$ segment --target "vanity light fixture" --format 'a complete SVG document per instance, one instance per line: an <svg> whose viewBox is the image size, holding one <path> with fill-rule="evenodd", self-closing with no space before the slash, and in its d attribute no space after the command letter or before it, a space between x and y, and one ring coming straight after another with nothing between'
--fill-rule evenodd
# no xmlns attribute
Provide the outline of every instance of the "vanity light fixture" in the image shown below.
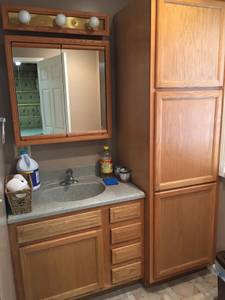
<svg viewBox="0 0 225 300"><path fill-rule="evenodd" d="M90 28L94 30L97 29L100 25L100 21L98 17L96 17L94 16L90 18L88 23L89 27Z"/></svg>
<svg viewBox="0 0 225 300"><path fill-rule="evenodd" d="M26 10L20 10L18 13L18 17L19 21L23 24L29 24L29 23L31 19L31 17L30 13Z"/></svg>
<svg viewBox="0 0 225 300"><path fill-rule="evenodd" d="M67 18L64 14L58 14L55 19L55 23L60 27L62 27L66 24Z"/></svg>

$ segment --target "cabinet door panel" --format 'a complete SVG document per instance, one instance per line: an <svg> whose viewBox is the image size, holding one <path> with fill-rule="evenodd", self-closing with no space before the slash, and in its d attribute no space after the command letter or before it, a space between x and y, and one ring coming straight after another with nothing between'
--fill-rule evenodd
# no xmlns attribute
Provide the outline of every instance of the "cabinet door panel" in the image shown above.
<svg viewBox="0 0 225 300"><path fill-rule="evenodd" d="M24 288L26 300L57 299L67 299L93 291L100 289L103 285L103 267L104 263L103 258L102 232L99 230L84 233L50 241L40 243L29 246L22 247L20 251Z"/></svg>
<svg viewBox="0 0 225 300"><path fill-rule="evenodd" d="M224 51L224 10L225 4L221 1L182 0L157 0L158 7L157 40L157 62L156 83L157 87L214 87L223 85Z"/></svg>
<svg viewBox="0 0 225 300"><path fill-rule="evenodd" d="M191 269L195 267L202 266L212 262L214 238L215 206L216 200L216 184L209 184L200 186L175 190L176 191L162 192L155 195L155 209L154 248L155 264L154 275L156 280L166 278Z"/></svg>
<svg viewBox="0 0 225 300"><path fill-rule="evenodd" d="M211 182L216 180L218 163L218 149L220 133L221 105L222 95L220 91L198 91L194 92L158 92L156 98L156 122L155 177L155 191L188 186L196 184Z"/></svg>

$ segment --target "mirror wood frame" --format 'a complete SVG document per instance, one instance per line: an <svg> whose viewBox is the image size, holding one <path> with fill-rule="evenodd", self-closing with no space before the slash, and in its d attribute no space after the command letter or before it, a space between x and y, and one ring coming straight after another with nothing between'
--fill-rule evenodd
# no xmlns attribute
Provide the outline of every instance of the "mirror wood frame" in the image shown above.
<svg viewBox="0 0 225 300"><path fill-rule="evenodd" d="M45 37L10 35L5 35L5 43L6 59L8 74L9 87L12 116L15 144L18 146L22 146L46 144L61 143L68 142L97 140L108 139L112 138L112 110L111 87L111 72L110 49L110 43L106 40L90 40L65 38ZM22 137L20 133L20 126L15 83L13 67L13 60L12 47L14 46L27 48L30 47L35 48L42 47L56 49L69 49L100 50L104 50L105 54L106 72L106 107L107 129L105 130L92 131L74 134L68 133L63 134L31 136L32 137Z"/></svg>

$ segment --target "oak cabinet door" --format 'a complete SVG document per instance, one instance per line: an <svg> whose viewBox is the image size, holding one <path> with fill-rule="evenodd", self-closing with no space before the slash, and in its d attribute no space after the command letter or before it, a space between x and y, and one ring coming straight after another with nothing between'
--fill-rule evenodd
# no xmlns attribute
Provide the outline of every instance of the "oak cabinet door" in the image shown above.
<svg viewBox="0 0 225 300"><path fill-rule="evenodd" d="M216 184L206 184L204 185L159 193L155 195L155 203L154 254L155 258L154 273L155 279L163 279L207 264L212 263L214 239L215 205L216 201Z"/></svg>
<svg viewBox="0 0 225 300"><path fill-rule="evenodd" d="M224 11L225 3L222 1L206 0L208 1L194 0L157 0L157 56L156 86L159 88L168 87L212 87L223 86L224 60Z"/></svg>
<svg viewBox="0 0 225 300"><path fill-rule="evenodd" d="M103 256L102 230L97 230L50 241L43 242L28 246L22 247L20 251L24 290L26 300L57 299L69 299L89 292L98 290L103 287L103 267L104 263Z"/></svg>
<svg viewBox="0 0 225 300"><path fill-rule="evenodd" d="M216 180L217 174L220 131L222 94L220 91L196 91L194 92L158 92L156 95L156 132L155 155L155 189L156 191L188 186L204 183L212 182Z"/></svg>

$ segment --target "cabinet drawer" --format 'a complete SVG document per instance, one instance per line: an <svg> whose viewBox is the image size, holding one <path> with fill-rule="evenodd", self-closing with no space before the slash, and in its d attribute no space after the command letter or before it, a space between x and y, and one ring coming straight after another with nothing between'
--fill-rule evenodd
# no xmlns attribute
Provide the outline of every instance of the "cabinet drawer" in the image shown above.
<svg viewBox="0 0 225 300"><path fill-rule="evenodd" d="M132 204L116 207L114 207L110 209L110 222L113 223L124 221L141 217L141 207L140 203L134 203L136 204Z"/></svg>
<svg viewBox="0 0 225 300"><path fill-rule="evenodd" d="M112 271L112 283L115 284L121 283L127 281L138 279L142 277L142 264L141 262L137 262L129 265L117 268L113 268Z"/></svg>
<svg viewBox="0 0 225 300"><path fill-rule="evenodd" d="M134 259L141 258L142 254L142 248L141 243L137 243L135 244L134 244L118 248L114 249L112 249L112 264L116 264L128 261Z"/></svg>
<svg viewBox="0 0 225 300"><path fill-rule="evenodd" d="M39 222L31 224L23 225L17 227L17 232L18 242L21 243L29 242L41 239L52 237L57 235L69 233L96 227L101 226L102 222L101 217L101 210L89 212L60 218Z"/></svg>
<svg viewBox="0 0 225 300"><path fill-rule="evenodd" d="M134 224L125 226L111 229L111 238L112 244L114 244L124 242L131 240L140 239L141 237L141 223L136 223Z"/></svg>

